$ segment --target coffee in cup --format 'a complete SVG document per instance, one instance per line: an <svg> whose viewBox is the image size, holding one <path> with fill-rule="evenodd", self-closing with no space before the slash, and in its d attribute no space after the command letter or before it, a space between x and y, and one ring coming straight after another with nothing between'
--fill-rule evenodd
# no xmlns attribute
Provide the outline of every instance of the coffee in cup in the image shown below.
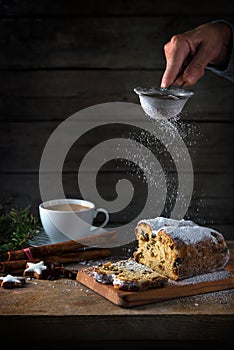
<svg viewBox="0 0 234 350"><path fill-rule="evenodd" d="M94 219L97 217L98 213L103 213L105 216L104 222L97 227L105 227L109 220L109 214L106 209L100 208L95 208L95 203L81 199L55 199L44 202L39 205L39 213L42 225L45 232L48 236L52 244L70 240L78 240L81 238L89 236L92 228Z"/></svg>

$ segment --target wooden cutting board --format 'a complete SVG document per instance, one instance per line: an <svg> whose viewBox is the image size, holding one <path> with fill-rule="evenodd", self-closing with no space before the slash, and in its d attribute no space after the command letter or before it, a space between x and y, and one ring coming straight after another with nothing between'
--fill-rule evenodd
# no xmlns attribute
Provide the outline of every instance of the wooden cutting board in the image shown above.
<svg viewBox="0 0 234 350"><path fill-rule="evenodd" d="M111 285L106 285L95 281L92 275L93 267L80 269L77 273L76 280L92 290L118 306L123 307L130 307L138 305L153 303L176 298L201 294L230 289L234 289L234 264L229 264L226 269L221 272L207 274L184 280L179 282L169 281L169 283L163 287L151 289L146 291L134 292L128 292L116 289Z"/></svg>

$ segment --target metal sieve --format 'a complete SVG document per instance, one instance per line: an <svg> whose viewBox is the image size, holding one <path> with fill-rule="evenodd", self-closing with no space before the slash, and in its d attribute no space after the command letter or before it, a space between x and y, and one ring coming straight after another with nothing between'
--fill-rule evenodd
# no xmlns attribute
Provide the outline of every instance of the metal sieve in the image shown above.
<svg viewBox="0 0 234 350"><path fill-rule="evenodd" d="M179 114L180 114L185 104L190 97L195 93L178 88L147 88L137 87L133 89L135 93L138 94L141 106L146 114L152 118L157 119L169 119L173 118Z"/></svg>

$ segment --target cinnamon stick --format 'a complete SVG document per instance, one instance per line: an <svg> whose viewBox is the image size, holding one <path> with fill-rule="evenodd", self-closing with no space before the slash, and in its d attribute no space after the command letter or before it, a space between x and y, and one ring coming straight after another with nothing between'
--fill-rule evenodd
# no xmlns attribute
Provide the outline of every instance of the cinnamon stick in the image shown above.
<svg viewBox="0 0 234 350"><path fill-rule="evenodd" d="M91 249L86 249L78 251L70 252L63 254L57 254L45 256L46 257L35 258L32 262L36 263L42 260L46 263L54 263L52 262L63 263L61 264L76 262L93 259L110 256L112 251L108 248L93 248ZM26 267L26 265L29 260L27 259L23 259L19 260L15 260L0 262L0 272L5 274L10 273L15 273L15 271L21 271L23 272Z"/></svg>
<svg viewBox="0 0 234 350"><path fill-rule="evenodd" d="M26 263L29 261L27 260L18 260L14 261L8 261L0 262L0 272L5 274L10 273L14 273L16 271L20 270L24 270L26 267ZM35 259L35 263L40 261L39 259Z"/></svg>
<svg viewBox="0 0 234 350"><path fill-rule="evenodd" d="M70 240L72 241L68 241L54 244L44 245L36 247L29 247L31 253L34 259L35 258L39 258L48 255L56 253L62 253L71 251L75 251L77 249L82 248L85 246L84 245L76 241ZM10 261L29 259L24 249L20 249L22 250L9 251L7 254L7 260Z"/></svg>
<svg viewBox="0 0 234 350"><path fill-rule="evenodd" d="M107 248L95 248L93 249L76 252L73 253L73 252L61 255L57 255L49 256L45 259L45 262L51 263L52 262L63 263L61 264L68 263L77 262L87 260L110 256L111 250Z"/></svg>
<svg viewBox="0 0 234 350"><path fill-rule="evenodd" d="M40 258L40 261L44 256L51 255L56 255L56 254L75 251L85 247L91 247L93 246L101 248L109 248L116 238L116 233L117 232L113 231L103 233L83 238L82 237L79 241L71 240L54 244L43 245L36 247L29 247L31 255L32 255L33 259ZM28 256L23 248L22 250L9 251L7 254L7 260L10 261L23 260L28 259Z"/></svg>
<svg viewBox="0 0 234 350"><path fill-rule="evenodd" d="M108 248L112 247L119 246L120 239L118 235L117 231L108 231L100 234L92 235L83 238L78 241L86 246L104 248Z"/></svg>

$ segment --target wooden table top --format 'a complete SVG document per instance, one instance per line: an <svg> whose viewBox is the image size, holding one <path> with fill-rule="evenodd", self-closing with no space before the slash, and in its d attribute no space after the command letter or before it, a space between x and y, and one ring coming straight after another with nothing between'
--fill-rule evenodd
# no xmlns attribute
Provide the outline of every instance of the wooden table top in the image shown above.
<svg viewBox="0 0 234 350"><path fill-rule="evenodd" d="M88 340L114 340L118 339L127 340L213 340L232 340L234 327L234 289L227 290L192 296L127 308L122 308L112 303L75 280L62 278L54 281L31 279L27 284L26 288L5 289L0 287L0 328L3 334L11 334L16 330L18 339L35 339L39 331L41 340L55 339L60 340L71 339ZM234 241L227 241L232 257L234 256Z"/></svg>

